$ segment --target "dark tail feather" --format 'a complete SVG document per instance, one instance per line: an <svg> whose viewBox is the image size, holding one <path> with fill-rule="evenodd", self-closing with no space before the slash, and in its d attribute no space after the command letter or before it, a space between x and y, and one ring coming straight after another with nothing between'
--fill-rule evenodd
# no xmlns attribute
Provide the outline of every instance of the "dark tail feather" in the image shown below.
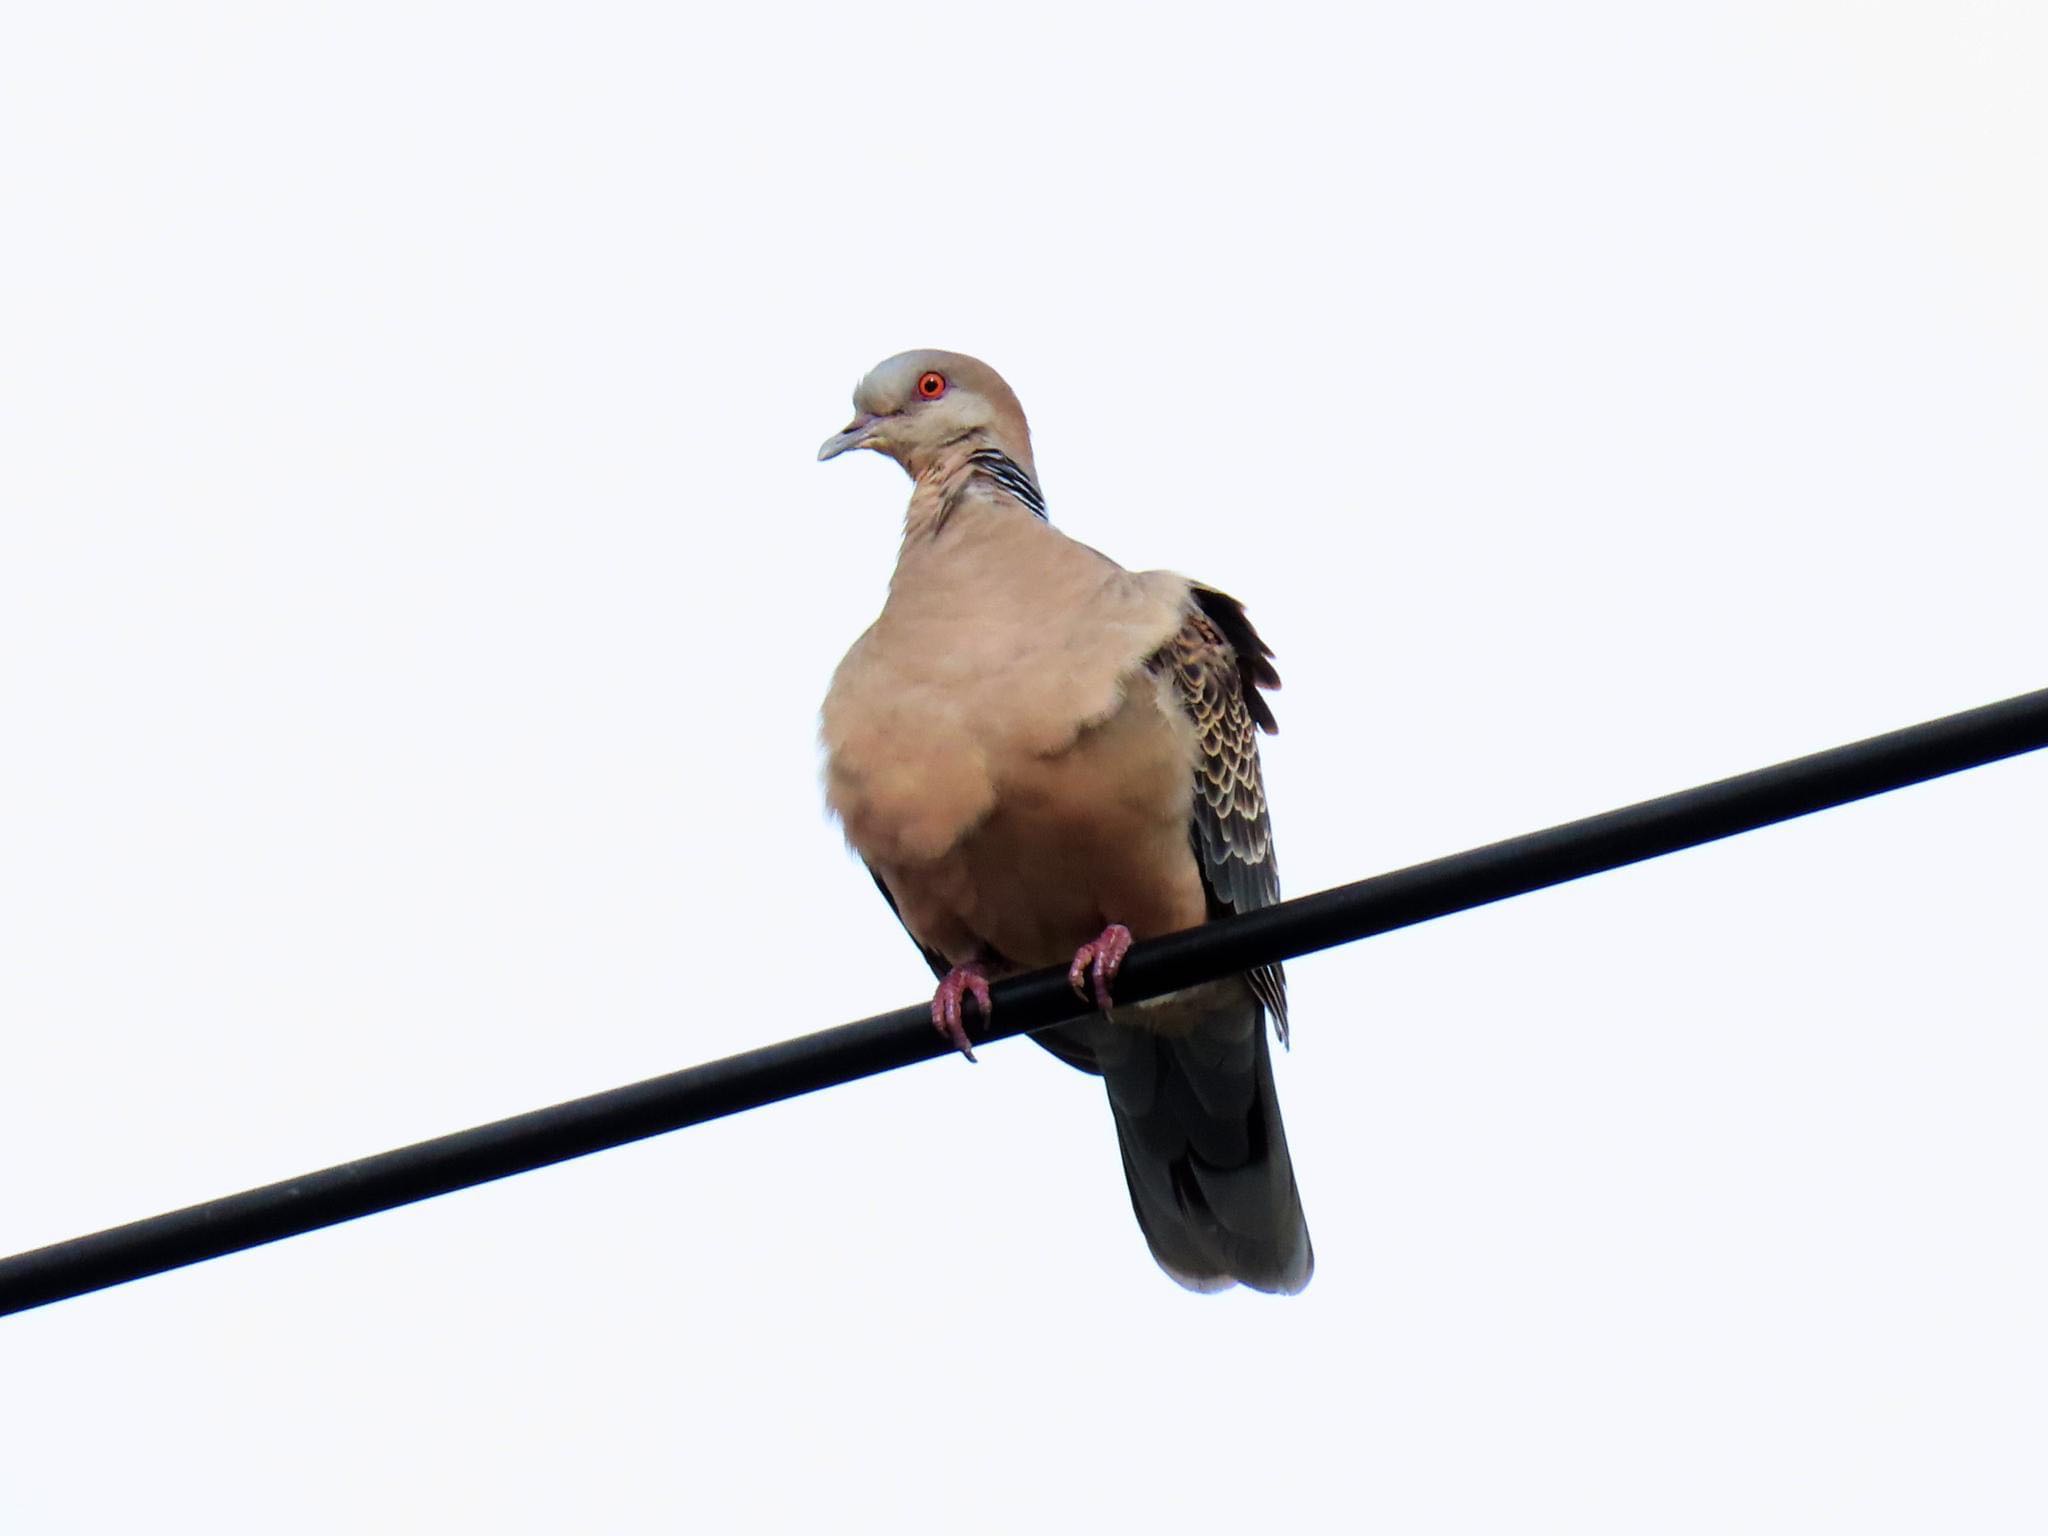
<svg viewBox="0 0 2048 1536"><path fill-rule="evenodd" d="M1199 1003L1185 993L1164 1006L1193 1013L1187 1029L1161 1033L1134 1019L1096 1020L1088 1042L1107 1086L1135 1214L1156 1260L1176 1281L1193 1290L1214 1291L1238 1282L1261 1291L1292 1294L1304 1288L1313 1273L1313 1254L1282 1126L1262 1008L1240 981L1206 993Z"/></svg>

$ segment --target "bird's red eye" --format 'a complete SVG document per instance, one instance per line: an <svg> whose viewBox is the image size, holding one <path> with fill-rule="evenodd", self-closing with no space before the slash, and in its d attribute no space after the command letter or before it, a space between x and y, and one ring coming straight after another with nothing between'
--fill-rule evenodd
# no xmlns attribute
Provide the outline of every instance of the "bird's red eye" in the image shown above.
<svg viewBox="0 0 2048 1536"><path fill-rule="evenodd" d="M934 371L925 373L918 379L917 390L920 397L926 400L936 400L944 394L948 386L946 378L940 373Z"/></svg>

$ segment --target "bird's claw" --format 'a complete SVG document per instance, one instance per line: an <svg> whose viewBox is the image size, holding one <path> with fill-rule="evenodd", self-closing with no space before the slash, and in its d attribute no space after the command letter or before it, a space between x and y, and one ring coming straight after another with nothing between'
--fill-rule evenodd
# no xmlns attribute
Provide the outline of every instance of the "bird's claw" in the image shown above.
<svg viewBox="0 0 2048 1536"><path fill-rule="evenodd" d="M1130 930L1122 924L1112 923L1094 940L1078 948L1069 971L1068 982L1079 997L1091 1001L1106 1014L1112 1010L1110 987L1134 941Z"/></svg>
<svg viewBox="0 0 2048 1536"><path fill-rule="evenodd" d="M981 1020L985 1026L993 1016L989 982L983 969L977 964L953 966L934 994L931 1007L932 1022L936 1030L971 1062L977 1061L963 1024L963 998L971 995L977 1004Z"/></svg>

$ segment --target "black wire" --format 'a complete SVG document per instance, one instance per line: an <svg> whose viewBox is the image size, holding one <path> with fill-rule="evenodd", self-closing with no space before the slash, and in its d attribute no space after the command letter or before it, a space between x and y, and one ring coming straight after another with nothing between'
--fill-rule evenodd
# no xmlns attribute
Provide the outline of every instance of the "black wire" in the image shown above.
<svg viewBox="0 0 2048 1536"><path fill-rule="evenodd" d="M947 1051L920 1004L0 1260L0 1315L16 1312L925 1060ZM1724 780L1436 860L1140 944L1132 949L1116 982L1118 998L1130 1002L1676 851L2048 745L2048 689ZM1024 1033L1084 1015L1061 970L1050 968L995 987L993 1028L972 1030L977 1041Z"/></svg>

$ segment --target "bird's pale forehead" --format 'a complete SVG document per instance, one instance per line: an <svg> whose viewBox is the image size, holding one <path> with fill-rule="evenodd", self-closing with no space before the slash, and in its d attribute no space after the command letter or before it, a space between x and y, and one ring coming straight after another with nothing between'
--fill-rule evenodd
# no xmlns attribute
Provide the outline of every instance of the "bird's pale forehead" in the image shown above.
<svg viewBox="0 0 2048 1536"><path fill-rule="evenodd" d="M910 399L918 379L927 372L939 372L951 381L973 387L981 374L990 372L985 364L962 354L933 349L918 349L895 355L874 366L856 388L854 400L861 409L872 410L896 408Z"/></svg>

